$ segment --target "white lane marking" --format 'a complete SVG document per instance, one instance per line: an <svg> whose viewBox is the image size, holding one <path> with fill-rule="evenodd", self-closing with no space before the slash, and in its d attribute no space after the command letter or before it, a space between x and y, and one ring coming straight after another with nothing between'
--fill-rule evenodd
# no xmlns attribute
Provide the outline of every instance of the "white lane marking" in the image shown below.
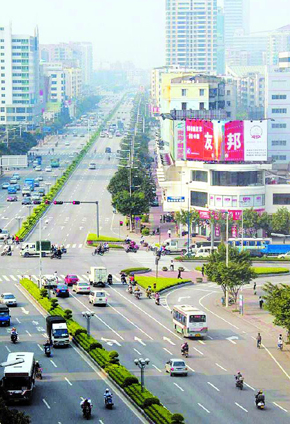
<svg viewBox="0 0 290 424"><path fill-rule="evenodd" d="M225 371L227 371L227 369L226 369L217 363L215 364L220 368Z"/></svg>
<svg viewBox="0 0 290 424"><path fill-rule="evenodd" d="M43 350L43 348L39 345L41 344L37 344L37 345L42 352Z"/></svg>
<svg viewBox="0 0 290 424"><path fill-rule="evenodd" d="M155 318L141 308L129 299L127 298L112 287L111 286L111 290L115 291L119 296L125 299L125 301L129 302L130 303L137 309L152 320L163 328L175 337L179 339L179 340L183 340L182 337L181 337L176 334L171 330L164 325Z"/></svg>
<svg viewBox="0 0 290 424"><path fill-rule="evenodd" d="M191 367L187 365L187 368L191 370L193 372L195 372L195 370L191 368Z"/></svg>
<svg viewBox="0 0 290 424"><path fill-rule="evenodd" d="M75 248L76 246L76 244L74 244L73 243L72 248Z"/></svg>
<svg viewBox="0 0 290 424"><path fill-rule="evenodd" d="M38 277L34 275L32 275L32 278L37 281L38 281Z"/></svg>
<svg viewBox="0 0 290 424"><path fill-rule="evenodd" d="M99 420L99 422L100 424L104 424L105 423L101 420Z"/></svg>
<svg viewBox="0 0 290 424"><path fill-rule="evenodd" d="M0 277L0 282L2 282L3 281Z"/></svg>
<svg viewBox="0 0 290 424"><path fill-rule="evenodd" d="M233 344L235 344L237 343L233 340L238 340L238 337L236 336L232 336L225 339L227 340Z"/></svg>
<svg viewBox="0 0 290 424"><path fill-rule="evenodd" d="M281 370L286 376L290 381L290 377L289 375L280 364L272 354L267 347L265 347L262 343L261 345L267 352L278 366Z"/></svg>
<svg viewBox="0 0 290 424"><path fill-rule="evenodd" d="M65 379L70 386L72 386L72 383L68 380L69 379L65 377Z"/></svg>
<svg viewBox="0 0 290 424"><path fill-rule="evenodd" d="M89 281L89 277L87 275L83 274L82 276L85 280Z"/></svg>
<svg viewBox="0 0 290 424"><path fill-rule="evenodd" d="M79 248L82 248L83 244L79 244Z"/></svg>
<svg viewBox="0 0 290 424"><path fill-rule="evenodd" d="M219 392L220 390L215 386L211 383L209 382L206 383L215 389L215 390Z"/></svg>
<svg viewBox="0 0 290 424"><path fill-rule="evenodd" d="M132 349L139 355L141 355L141 354L136 348Z"/></svg>
<svg viewBox="0 0 290 424"><path fill-rule="evenodd" d="M203 404L198 403L199 406L208 413L210 413L210 411L202 405Z"/></svg>
<svg viewBox="0 0 290 424"><path fill-rule="evenodd" d="M57 368L57 366L53 360L51 358L50 361L52 363L55 368Z"/></svg>
<svg viewBox="0 0 290 424"><path fill-rule="evenodd" d="M207 339L208 337L210 340L214 340L213 339L211 336L207 335Z"/></svg>
<svg viewBox="0 0 290 424"><path fill-rule="evenodd" d="M251 390L256 391L255 388L254 388L248 384L246 383L243 384L245 385L251 389Z"/></svg>
<svg viewBox="0 0 290 424"><path fill-rule="evenodd" d="M133 322L119 311L110 304L108 305L116 312L120 315L128 322L136 328L143 334L151 340L153 340L154 339L150 336L143 330L139 327Z"/></svg>
<svg viewBox="0 0 290 424"><path fill-rule="evenodd" d="M201 355L205 355L203 353L196 348L194 346L194 350L196 351Z"/></svg>
<svg viewBox="0 0 290 424"><path fill-rule="evenodd" d="M277 406L279 408L285 412L289 412L281 406L275 402L272 403Z"/></svg>
<svg viewBox="0 0 290 424"><path fill-rule="evenodd" d="M135 336L134 339L134 340L139 342L141 345L146 346L146 344L142 341L143 340Z"/></svg>
<svg viewBox="0 0 290 424"><path fill-rule="evenodd" d="M19 275L17 275L17 277L19 280L23 278L23 276ZM0 281L2 281L1 278Z"/></svg>
<svg viewBox="0 0 290 424"><path fill-rule="evenodd" d="M234 403L240 408L246 412L247 412L249 411L236 402Z"/></svg>
<svg viewBox="0 0 290 424"><path fill-rule="evenodd" d="M5 347L10 354L11 351L8 346L5 346Z"/></svg>
<svg viewBox="0 0 290 424"><path fill-rule="evenodd" d="M45 399L42 399L44 403L47 407L49 409L51 409L50 405L49 405Z"/></svg>
<svg viewBox="0 0 290 424"><path fill-rule="evenodd" d="M95 313L94 317L100 321L115 334L122 340L124 340L124 338L117 332L104 321L97 315ZM90 311L90 309L74 295L72 293L71 296L72 297L78 301L83 307L89 311Z"/></svg>
<svg viewBox="0 0 290 424"><path fill-rule="evenodd" d="M65 279L65 275L61 275L59 276L63 279Z"/></svg>
<svg viewBox="0 0 290 424"><path fill-rule="evenodd" d="M171 355L173 355L168 349L164 348L162 349L164 350Z"/></svg>
<svg viewBox="0 0 290 424"><path fill-rule="evenodd" d="M198 340L199 343L205 345L205 342L201 340Z"/></svg>
<svg viewBox="0 0 290 424"><path fill-rule="evenodd" d="M177 345L175 343L171 341L171 339L164 336L163 335L163 340L168 342L169 343L174 346Z"/></svg>
<svg viewBox="0 0 290 424"><path fill-rule="evenodd" d="M212 291L211 292L205 295L201 298L199 300L199 304L206 310L218 318L225 322L229 325L237 329L239 329L240 328L236 326L227 320L217 314L213 312L209 309L205 307L202 303L202 300L209 296L210 295L216 292Z"/></svg>
<svg viewBox="0 0 290 424"><path fill-rule="evenodd" d="M183 392L184 392L184 389L180 387L177 383L174 383L175 386Z"/></svg>
<svg viewBox="0 0 290 424"><path fill-rule="evenodd" d="M10 277L13 281L17 281L18 280L14 277L16 276L10 275Z"/></svg>
<svg viewBox="0 0 290 424"><path fill-rule="evenodd" d="M152 365L157 371L161 373L162 372L158 367L153 364Z"/></svg>
<svg viewBox="0 0 290 424"><path fill-rule="evenodd" d="M26 332L31 338L32 336L27 329Z"/></svg>
<svg viewBox="0 0 290 424"><path fill-rule="evenodd" d="M8 277L6 275L2 275L2 276L6 281L10 281Z"/></svg>
<svg viewBox="0 0 290 424"><path fill-rule="evenodd" d="M70 246L70 244L67 244L66 246L67 250Z"/></svg>
<svg viewBox="0 0 290 424"><path fill-rule="evenodd" d="M17 322L20 323L21 323L21 322L17 316L16 318Z"/></svg>

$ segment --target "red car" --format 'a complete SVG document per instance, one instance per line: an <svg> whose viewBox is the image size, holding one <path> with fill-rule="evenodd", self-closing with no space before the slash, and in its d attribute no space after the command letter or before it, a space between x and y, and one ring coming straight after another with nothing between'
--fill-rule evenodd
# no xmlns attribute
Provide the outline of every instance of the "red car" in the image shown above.
<svg viewBox="0 0 290 424"><path fill-rule="evenodd" d="M69 274L65 277L65 283L69 286L75 284L79 281L79 277L78 279L77 275Z"/></svg>
<svg viewBox="0 0 290 424"><path fill-rule="evenodd" d="M15 195L11 195L7 197L7 202L13 202L18 200L17 196Z"/></svg>

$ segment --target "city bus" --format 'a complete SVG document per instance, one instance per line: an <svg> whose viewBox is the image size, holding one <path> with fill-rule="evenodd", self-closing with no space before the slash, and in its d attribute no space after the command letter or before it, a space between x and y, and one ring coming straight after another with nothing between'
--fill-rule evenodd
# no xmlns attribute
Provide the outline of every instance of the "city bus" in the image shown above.
<svg viewBox="0 0 290 424"><path fill-rule="evenodd" d="M13 401L25 401L29 402L32 396L32 392L35 385L35 361L33 352L14 352L8 354L7 362L10 363L16 362L22 359L24 362L13 365L6 366L4 369L4 375L2 379L2 385L3 395L6 400Z"/></svg>
<svg viewBox="0 0 290 424"><path fill-rule="evenodd" d="M190 305L177 305L173 307L172 313L174 329L179 333L183 334L184 337L200 337L202 338L206 336L208 331L207 322L207 317L206 313Z"/></svg>
<svg viewBox="0 0 290 424"><path fill-rule="evenodd" d="M238 248L239 251L244 250L260 250L265 249L268 245L272 244L272 238L229 238L228 242L230 246Z"/></svg>

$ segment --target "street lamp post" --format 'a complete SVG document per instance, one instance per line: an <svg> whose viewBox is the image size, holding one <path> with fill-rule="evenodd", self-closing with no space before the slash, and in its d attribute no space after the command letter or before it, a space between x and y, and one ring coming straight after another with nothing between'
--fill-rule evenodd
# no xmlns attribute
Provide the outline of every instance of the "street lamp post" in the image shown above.
<svg viewBox="0 0 290 424"><path fill-rule="evenodd" d="M93 311L85 311L81 313L83 314L82 315L86 318L87 322L87 335L90 336L90 322L91 318L95 315Z"/></svg>
<svg viewBox="0 0 290 424"><path fill-rule="evenodd" d="M139 367L141 371L141 392L145 391L144 390L144 372L147 365L149 365L150 361L148 358L144 359L143 358L139 358L134 360L135 365Z"/></svg>
<svg viewBox="0 0 290 424"><path fill-rule="evenodd" d="M229 263L229 246L228 241L229 223L229 212L226 212L226 267L228 267ZM226 303L226 307L230 306L229 305L229 297L228 288L226 288L226 297L225 301Z"/></svg>
<svg viewBox="0 0 290 424"><path fill-rule="evenodd" d="M42 222L42 218L40 218L39 221L39 288L41 288L41 284L42 270L42 245L41 238Z"/></svg>
<svg viewBox="0 0 290 424"><path fill-rule="evenodd" d="M15 218L18 222L18 233L20 230L21 226L21 222L23 218L24 217L15 217Z"/></svg>

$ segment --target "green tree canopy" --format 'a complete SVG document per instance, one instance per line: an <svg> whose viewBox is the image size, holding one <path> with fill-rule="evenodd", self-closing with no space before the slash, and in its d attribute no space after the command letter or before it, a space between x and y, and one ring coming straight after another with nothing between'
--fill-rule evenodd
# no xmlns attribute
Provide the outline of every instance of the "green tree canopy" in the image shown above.
<svg viewBox="0 0 290 424"><path fill-rule="evenodd" d="M0 423L3 424L30 424L31 422L30 417L23 413L16 410L15 409L11 410L5 405L5 403L1 397L0 400Z"/></svg>
<svg viewBox="0 0 290 424"><path fill-rule="evenodd" d="M278 233L289 235L290 233L290 213L286 207L282 207L277 210L277 212L272 215L272 228L273 232Z"/></svg>
<svg viewBox="0 0 290 424"><path fill-rule="evenodd" d="M263 289L266 293L264 297L265 301L265 307L274 317L274 324L286 328L289 333L290 331L290 287L284 284L278 285L274 285L271 283L266 283Z"/></svg>

